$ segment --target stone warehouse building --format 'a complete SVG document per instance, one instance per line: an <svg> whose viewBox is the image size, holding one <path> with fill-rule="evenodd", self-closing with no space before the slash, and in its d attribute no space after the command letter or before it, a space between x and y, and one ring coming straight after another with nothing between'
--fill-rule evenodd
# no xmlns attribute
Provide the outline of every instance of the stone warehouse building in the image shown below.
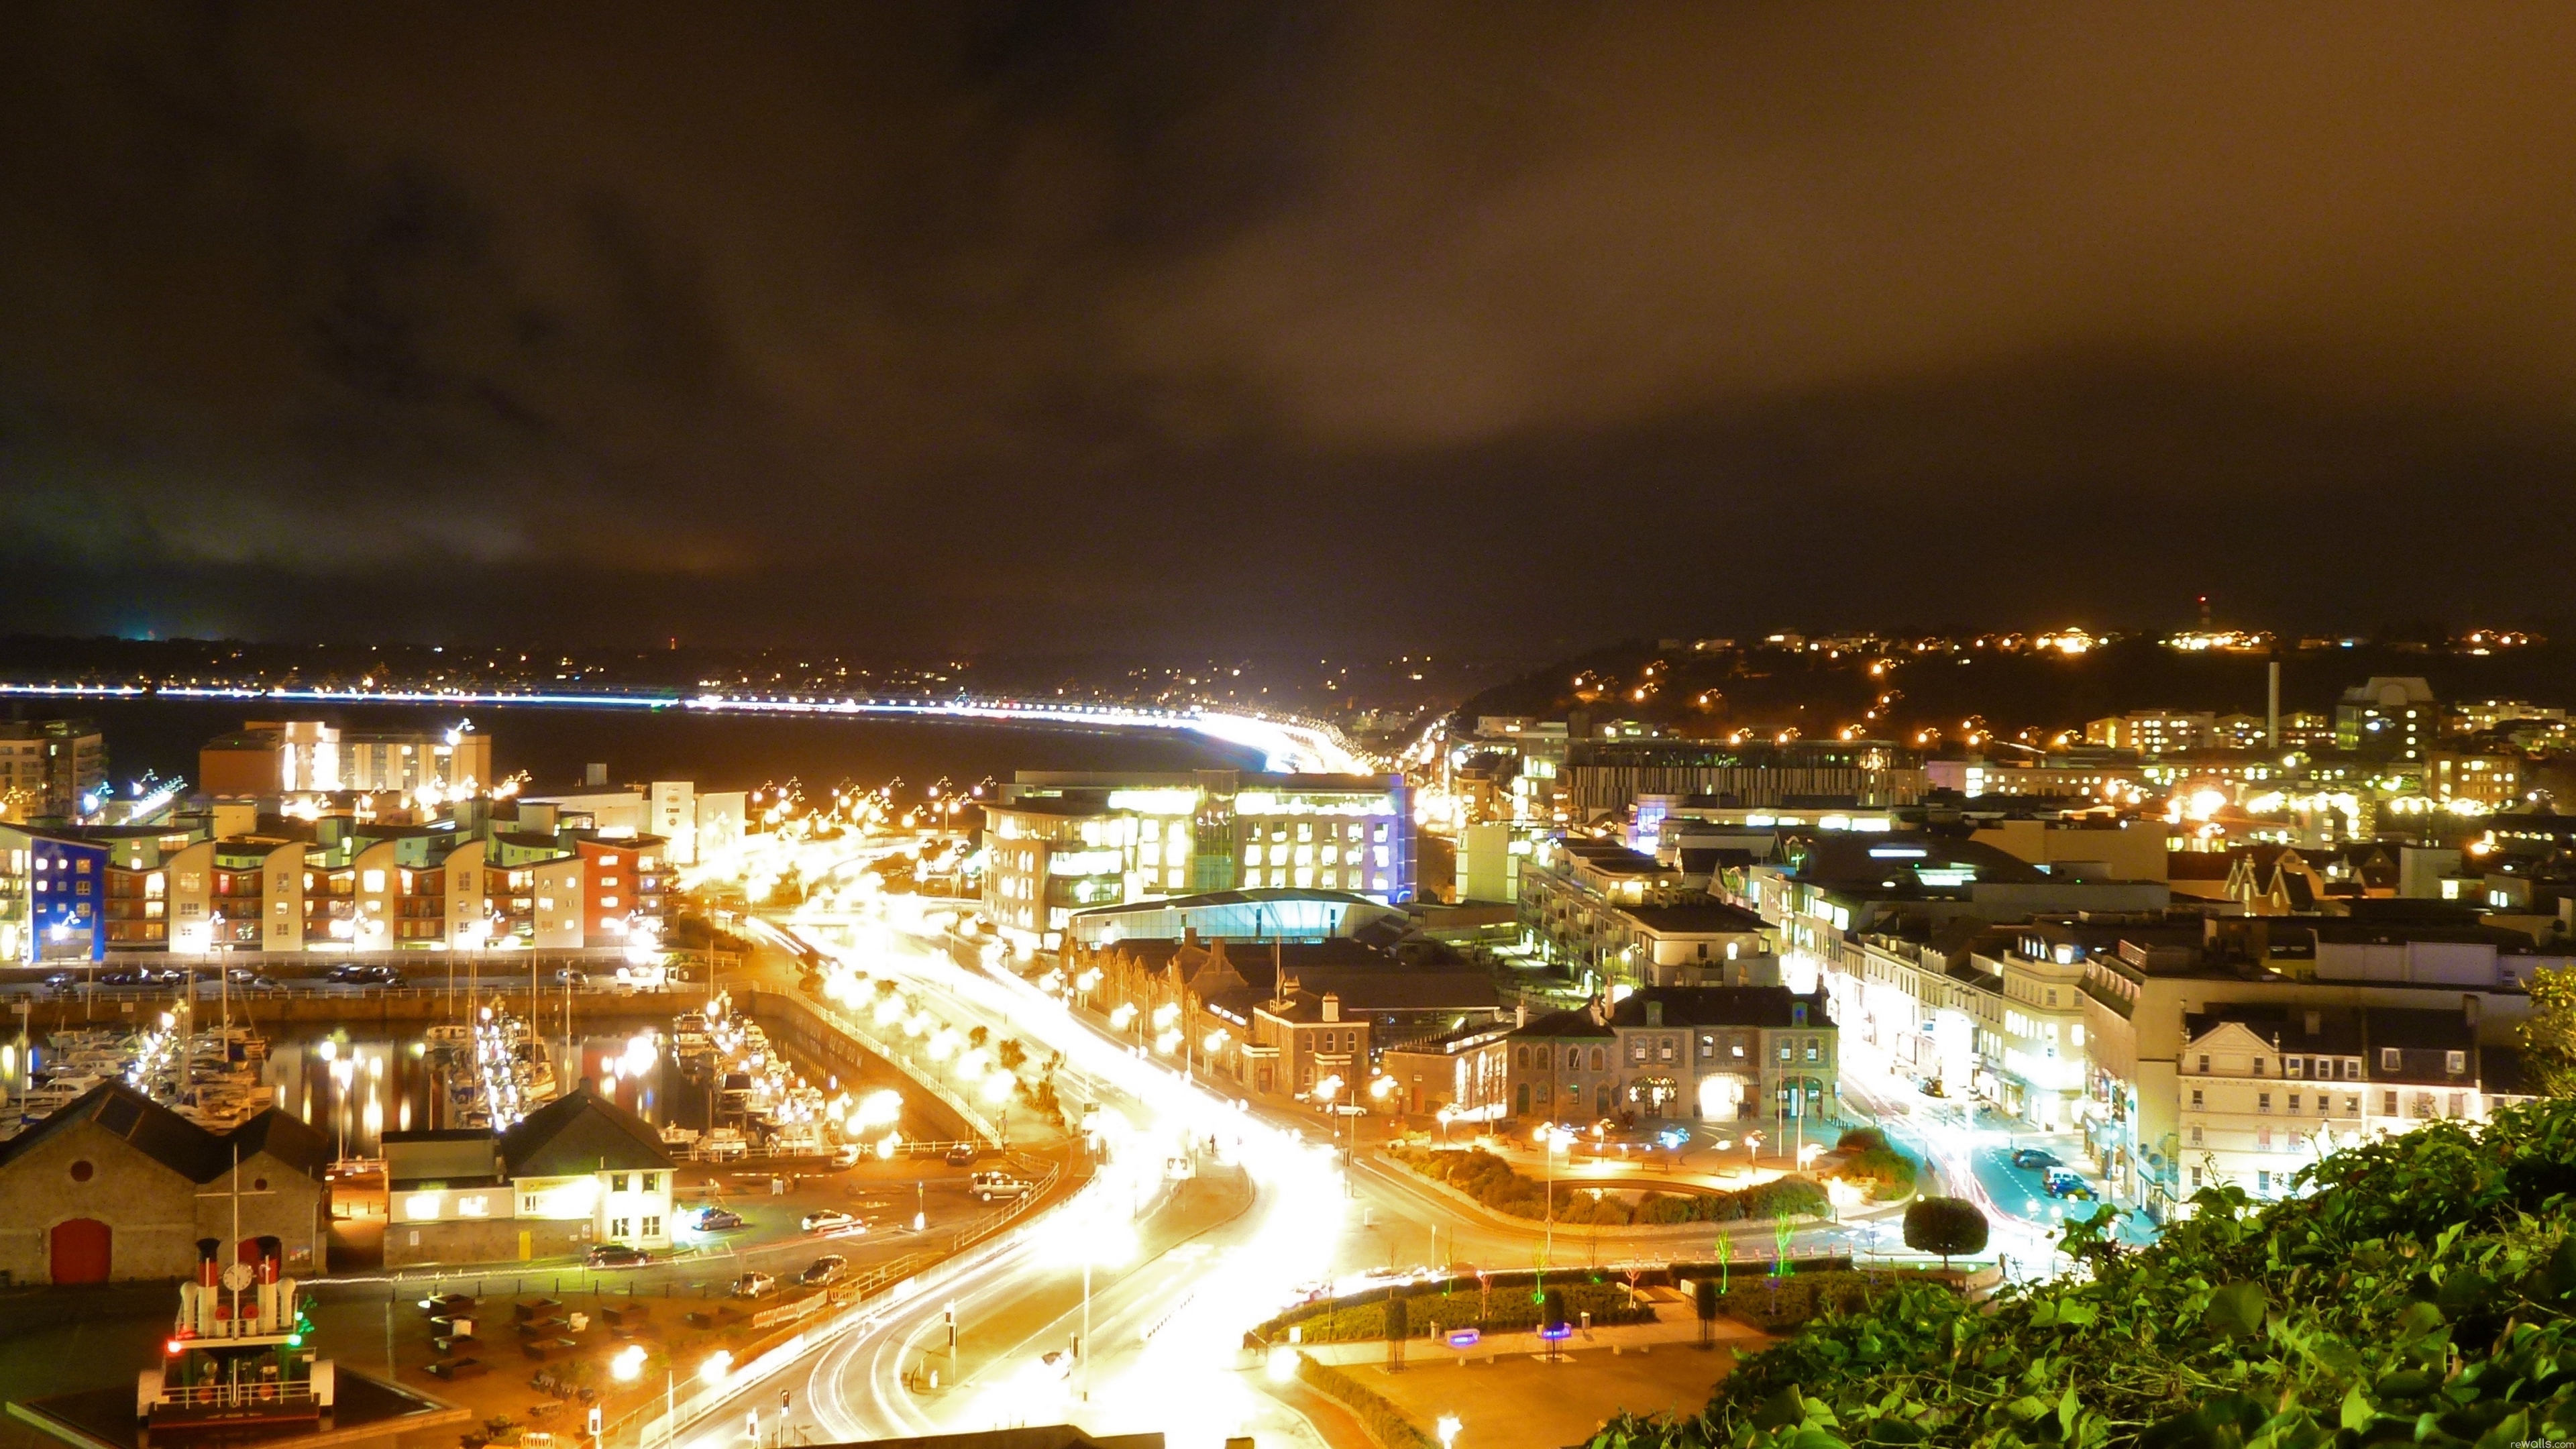
<svg viewBox="0 0 2576 1449"><path fill-rule="evenodd" d="M99 1086L0 1146L0 1268L11 1281L66 1284L182 1277L195 1268L201 1238L231 1242L240 1261L257 1261L264 1242L290 1276L309 1277L325 1271L329 1214L325 1175L332 1152L319 1132L281 1110L269 1109L229 1133L208 1132L118 1081Z"/></svg>

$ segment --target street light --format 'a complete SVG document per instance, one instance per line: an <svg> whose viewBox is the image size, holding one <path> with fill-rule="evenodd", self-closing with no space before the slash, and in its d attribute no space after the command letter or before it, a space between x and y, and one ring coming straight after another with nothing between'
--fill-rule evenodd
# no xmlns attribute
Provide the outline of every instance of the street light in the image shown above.
<svg viewBox="0 0 2576 1449"><path fill-rule="evenodd" d="M1453 1414L1442 1414L1436 1421L1435 1432L1443 1449L1452 1449L1462 1426L1460 1418Z"/></svg>

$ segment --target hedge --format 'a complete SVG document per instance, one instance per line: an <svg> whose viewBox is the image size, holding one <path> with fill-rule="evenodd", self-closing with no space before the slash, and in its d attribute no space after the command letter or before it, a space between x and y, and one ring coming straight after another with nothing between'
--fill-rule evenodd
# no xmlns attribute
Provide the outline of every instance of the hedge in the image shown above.
<svg viewBox="0 0 2576 1449"><path fill-rule="evenodd" d="M1409 1338L1438 1338L1455 1328L1472 1327L1491 1332L1533 1331L1538 1326L1539 1310L1531 1287L1495 1285L1487 1296L1469 1279L1444 1296L1436 1287L1401 1292L1404 1334ZM1303 1342L1322 1343L1382 1340L1386 1335L1386 1290L1368 1296L1300 1307L1271 1319L1255 1332L1264 1339L1279 1340L1293 1324ZM1656 1321L1652 1307L1621 1283L1580 1282L1569 1278L1550 1278L1549 1290L1562 1292L1572 1322L1588 1311L1595 1326Z"/></svg>
<svg viewBox="0 0 2576 1449"><path fill-rule="evenodd" d="M1675 1194L1646 1188L1632 1203L1622 1192L1604 1192L1596 1200L1592 1184L1558 1182L1554 1222L1579 1226L1658 1225L1826 1215L1830 1199L1816 1182L1802 1177L1784 1177L1741 1190ZM1549 1218L1547 1184L1524 1173L1482 1147L1462 1150L1394 1147L1387 1155L1416 1172L1446 1184L1496 1212L1540 1221Z"/></svg>
<svg viewBox="0 0 2576 1449"><path fill-rule="evenodd" d="M1300 1352L1297 1356L1299 1378L1310 1387L1350 1409L1379 1449L1433 1449L1434 1441L1408 1419L1392 1403L1350 1375Z"/></svg>

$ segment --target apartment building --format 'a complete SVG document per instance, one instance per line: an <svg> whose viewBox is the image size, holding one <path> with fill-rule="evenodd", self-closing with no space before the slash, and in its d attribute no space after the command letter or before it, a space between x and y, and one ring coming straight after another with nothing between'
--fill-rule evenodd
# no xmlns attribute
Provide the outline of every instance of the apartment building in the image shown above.
<svg viewBox="0 0 2576 1449"><path fill-rule="evenodd" d="M2437 1120L2480 1121L2521 1093L2514 1071L2493 1069L2512 1052L2480 1045L2473 1010L2297 1006L2228 1002L2185 1017L2177 1086L2182 1197L2209 1185L2235 1185L2262 1199L2287 1195L2299 1171L2339 1147Z"/></svg>
<svg viewBox="0 0 2576 1449"><path fill-rule="evenodd" d="M667 866L660 837L633 836L600 843L578 834L473 833L439 826L379 826L337 817L322 821L321 840L280 833L203 835L204 823L176 830L148 827L0 828L0 960L103 960L108 952L265 952L616 947L659 938L666 910Z"/></svg>
<svg viewBox="0 0 2576 1449"><path fill-rule="evenodd" d="M490 738L466 723L441 731L352 731L322 720L252 721L241 730L215 737L200 748L198 789L214 797L266 798L299 793L370 792L410 795L429 789L450 798L488 790L494 781Z"/></svg>
<svg viewBox="0 0 2576 1449"><path fill-rule="evenodd" d="M1601 997L1584 1007L1537 1018L1478 1049L1499 1056L1512 1117L1586 1125L1605 1118L1732 1123L1768 1118L1783 1122L1839 1116L1839 1045L1834 1018L1822 994L1800 995L1780 986L1643 987L1614 1004Z"/></svg>
<svg viewBox="0 0 2576 1449"><path fill-rule="evenodd" d="M2460 1017L2479 1052L2469 1060L2480 1067L2495 1048L2508 1047L2529 1006L2521 984L2534 968L2568 965L2565 955L2544 955L2519 933L2439 925L2316 919L2295 928L2308 945L2276 941L2276 923L2209 917L2198 944L2141 930L2123 930L2110 948L2087 947L2081 959L2087 1077L2082 1111L2086 1148L2103 1170L2116 1196L2164 1221L2188 1198L2185 1068L2197 1069L2192 1018L2256 1005L2297 1013L2303 1033L2307 1010L2434 1012ZM2399 1091L2397 1110L2377 1110L2367 1119L2375 1126L2414 1120L2415 1092L2432 1092L2435 1104L2447 1108L2450 1073L2425 1071L2426 1057L2401 1054L2376 1092ZM2383 1023L2403 1039L2384 1043L2404 1053L2465 1049L2431 1044L2412 1016ZM2458 1089L2482 1098L2498 1094L2469 1082ZM2363 1058L2365 1074L2380 1060L2376 1044ZM2279 1073L2277 1059L2253 1073L2252 1077ZM2321 1046L2294 1055L2344 1055Z"/></svg>
<svg viewBox="0 0 2576 1449"><path fill-rule="evenodd" d="M2088 721L2084 730L2086 743L2110 749L2131 751L2142 757L2153 757L2216 742L2218 718L2215 712L2171 709L2146 709Z"/></svg>
<svg viewBox="0 0 2576 1449"><path fill-rule="evenodd" d="M20 720L0 720L0 819L70 818L91 813L108 790L107 754L103 733L88 719Z"/></svg>

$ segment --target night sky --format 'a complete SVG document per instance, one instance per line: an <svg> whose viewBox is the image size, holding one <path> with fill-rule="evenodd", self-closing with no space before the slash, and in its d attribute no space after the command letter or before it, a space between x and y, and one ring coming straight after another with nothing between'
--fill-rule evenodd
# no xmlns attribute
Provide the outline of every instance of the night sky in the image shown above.
<svg viewBox="0 0 2576 1449"><path fill-rule="evenodd" d="M1530 654L1611 636L1846 624L2175 625L2210 591L2223 619L2282 628L2553 619L2576 511L2576 9L2557 7L1340 5L136 5L80 0L0 16L0 559L8 629L451 640L814 642L860 649L1418 647Z"/></svg>

